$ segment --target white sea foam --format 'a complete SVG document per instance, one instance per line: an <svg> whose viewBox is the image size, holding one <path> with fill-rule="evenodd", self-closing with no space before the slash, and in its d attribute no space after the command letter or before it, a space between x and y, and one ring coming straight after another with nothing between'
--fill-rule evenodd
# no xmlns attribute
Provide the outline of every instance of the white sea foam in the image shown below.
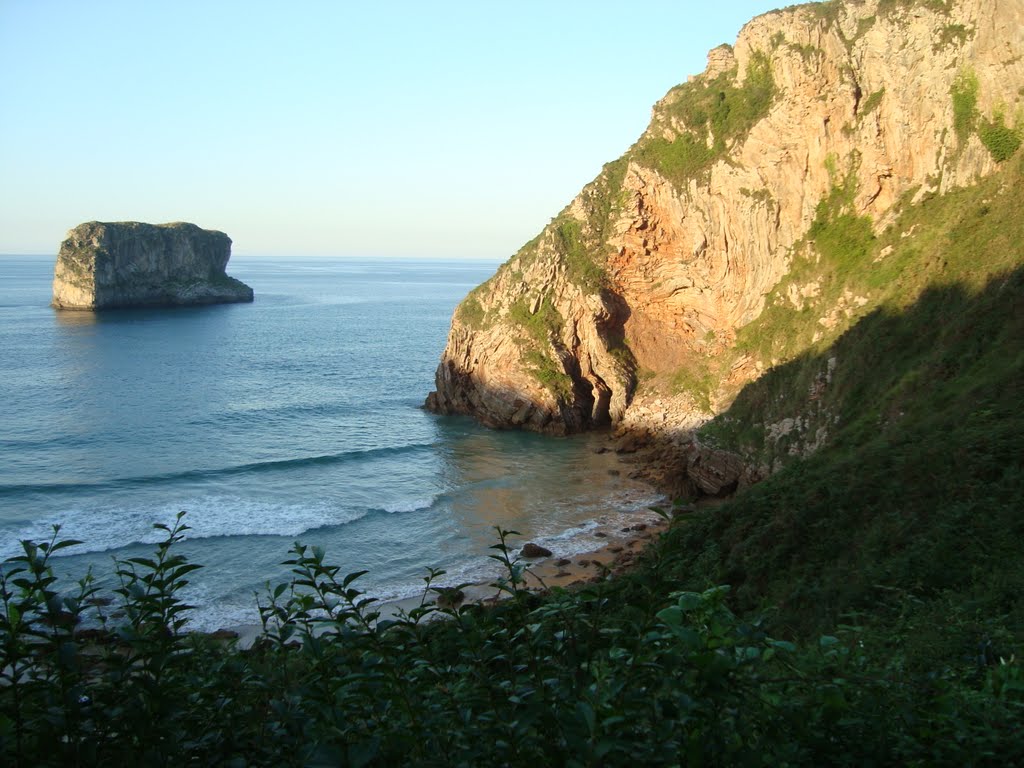
<svg viewBox="0 0 1024 768"><path fill-rule="evenodd" d="M592 503L593 518L571 527L563 529L540 529L530 540L552 551L554 557L571 558L596 551L608 544L610 540L627 538L632 533L623 530L641 522L648 522L656 516L649 509L665 502L664 496L646 488L631 488L612 494ZM504 566L482 554L479 558L446 569L446 573L434 586L451 586L464 583L485 584L503 576ZM402 600L422 595L425 584L420 580L414 583L386 585L377 590L370 590L374 596L385 602ZM528 539L509 541L512 557ZM581 507L577 504L574 508L579 512Z"/></svg>
<svg viewBox="0 0 1024 768"><path fill-rule="evenodd" d="M211 632L220 629L260 624L260 616L256 596L252 594L225 598L217 593L216 588L209 589L202 586L190 585L182 592L182 597L197 608L189 613L189 622L187 628L194 631Z"/></svg>
<svg viewBox="0 0 1024 768"><path fill-rule="evenodd" d="M271 534L297 536L312 528L347 521L327 504L303 506L260 504L222 497L208 497L193 504L186 520L195 528L187 533L191 539L216 536ZM529 539L551 550L555 557L573 558L597 550L615 539L629 536L623 529L654 517L646 509L665 501L662 496L641 488L631 488L585 504L586 509L576 506L576 514L592 512L593 518L568 528L541 528ZM200 631L259 624L256 596L250 593L223 594L223 583L208 584L198 580L187 587L182 596L197 608L190 614L189 629ZM450 586L463 583L487 584L503 576L503 566L483 554L448 567L435 586ZM421 597L425 589L421 576L402 582L383 582L374 582L375 573L369 573L360 586L382 603ZM131 516L124 512L114 532L124 541L159 541L161 532L150 529L153 514ZM385 511L397 514L428 508L437 503L440 494L428 498L412 499L381 506ZM74 534L70 525L64 532L88 542L89 530L84 535ZM170 522L176 512L168 507L161 522ZM514 554L527 539L509 542ZM94 533L105 523L93 520ZM70 517L72 523L80 522L78 518ZM350 515L348 519L356 519L361 515Z"/></svg>
<svg viewBox="0 0 1024 768"><path fill-rule="evenodd" d="M381 508L383 511L392 514L406 513L429 509L440 499L441 494L436 494L428 498L406 499L384 504Z"/></svg>
<svg viewBox="0 0 1024 768"><path fill-rule="evenodd" d="M186 510L185 522L190 528L186 535L190 540L227 536L273 535L293 538L319 527L345 524L365 516L365 511L341 509L328 502L280 503L225 496L204 496L140 510L111 506L70 508L5 533L0 548L0 560L21 553L20 540L47 541L52 537L54 524L61 524L60 539L79 539L82 544L62 550L54 556L109 551L135 543L154 544L167 537L164 531L153 528L154 523L172 525L179 510Z"/></svg>

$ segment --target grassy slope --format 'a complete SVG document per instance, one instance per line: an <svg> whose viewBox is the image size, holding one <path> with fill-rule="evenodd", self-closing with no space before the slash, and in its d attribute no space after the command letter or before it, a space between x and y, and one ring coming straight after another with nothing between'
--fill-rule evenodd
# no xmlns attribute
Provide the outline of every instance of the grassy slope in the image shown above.
<svg viewBox="0 0 1024 768"><path fill-rule="evenodd" d="M829 445L808 459L792 460L784 470L723 507L694 514L677 527L666 545L676 563L671 579L690 586L732 583L740 609L768 610L777 629L801 636L847 621L876 628L875 640L900 655L901 663L920 667L958 663L982 653L1013 654L1024 638L1024 411L1024 234L1021 157L977 187L910 207L865 255L866 268L846 281L858 290L874 283L883 294L873 309L833 343L812 348L742 390L730 410L706 431L721 444L771 449L749 425L795 415L809 407L826 414L834 429ZM809 385L832 357L838 360L832 383L812 401L808 399ZM896 248L880 263L872 259L886 245ZM786 317L765 317L781 333Z"/></svg>

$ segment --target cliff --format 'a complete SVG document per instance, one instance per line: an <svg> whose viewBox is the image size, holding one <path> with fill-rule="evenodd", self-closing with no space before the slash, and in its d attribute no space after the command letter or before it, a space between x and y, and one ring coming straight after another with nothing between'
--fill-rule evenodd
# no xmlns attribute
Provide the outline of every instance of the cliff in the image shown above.
<svg viewBox="0 0 1024 768"><path fill-rule="evenodd" d="M909 254L918 229L894 231L909 210L990 176L1018 151L1024 125L1024 3L1019 0L836 0L770 12L747 23L734 44L712 50L706 71L672 90L654 106L649 128L625 155L610 164L543 230L457 308L427 407L442 413L469 413L493 427L520 427L559 434L605 425L636 431L654 431L676 441L689 466L689 481L706 493L720 493L779 467L759 449L772 437L786 437L784 456L808 453L829 439L828 413L805 419L806 411L845 369L846 361L826 360L806 389L818 392L777 422L754 424L764 435L753 464L694 440L693 430L727 409L744 385L812 350L821 350L884 302L911 302L934 281L943 281L942 266Z"/></svg>
<svg viewBox="0 0 1024 768"><path fill-rule="evenodd" d="M134 222L105 223L89 222L75 227L61 245L54 273L52 305L59 309L100 309L137 306L171 306L254 301L252 288L226 275L225 269L230 257L231 239L222 232L202 229L191 223L177 223L157 225Z"/></svg>

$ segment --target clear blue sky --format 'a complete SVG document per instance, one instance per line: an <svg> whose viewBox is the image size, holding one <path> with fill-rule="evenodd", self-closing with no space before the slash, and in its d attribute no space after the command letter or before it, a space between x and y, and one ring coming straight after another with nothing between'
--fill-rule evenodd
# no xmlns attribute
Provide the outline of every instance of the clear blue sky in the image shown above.
<svg viewBox="0 0 1024 768"><path fill-rule="evenodd" d="M651 105L672 86L703 70L708 49L733 40L744 22L785 2L769 0L606 2L597 0L345 1L0 0L0 253L55 253L68 228L89 220L189 221L230 234L235 254L409 256L506 258L539 231L605 163L625 151L646 127Z"/></svg>

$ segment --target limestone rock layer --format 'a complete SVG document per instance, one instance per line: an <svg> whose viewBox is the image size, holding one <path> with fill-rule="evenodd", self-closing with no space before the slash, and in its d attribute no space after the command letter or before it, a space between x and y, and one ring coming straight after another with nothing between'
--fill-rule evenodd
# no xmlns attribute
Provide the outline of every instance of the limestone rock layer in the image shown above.
<svg viewBox="0 0 1024 768"><path fill-rule="evenodd" d="M974 183L999 165L975 130L980 123L1016 125L1024 110L1024 0L833 0L770 12L747 23L734 45L713 49L705 72L674 88L653 108L649 129L623 157L608 165L543 231L462 302L455 314L427 407L441 413L469 413L489 425L562 433L629 421L644 381L662 376L683 390L708 360L729 356L729 386L734 390L776 361L745 359L735 351L736 332L761 314L766 297L787 274L797 248L814 248L809 232L824 203L837 200L851 217L868 218L877 233L893 221L898 204ZM709 397L677 412L684 423L719 410L714 383ZM813 296L820 286L806 285L793 301Z"/></svg>
<svg viewBox="0 0 1024 768"><path fill-rule="evenodd" d="M140 306L179 306L253 301L253 291L249 286L227 275L225 269L230 257L231 239L223 232L202 229L191 223L176 223L156 225L136 222L101 223L88 221L71 230L60 248L54 274L52 305L59 309L101 309Z"/></svg>

